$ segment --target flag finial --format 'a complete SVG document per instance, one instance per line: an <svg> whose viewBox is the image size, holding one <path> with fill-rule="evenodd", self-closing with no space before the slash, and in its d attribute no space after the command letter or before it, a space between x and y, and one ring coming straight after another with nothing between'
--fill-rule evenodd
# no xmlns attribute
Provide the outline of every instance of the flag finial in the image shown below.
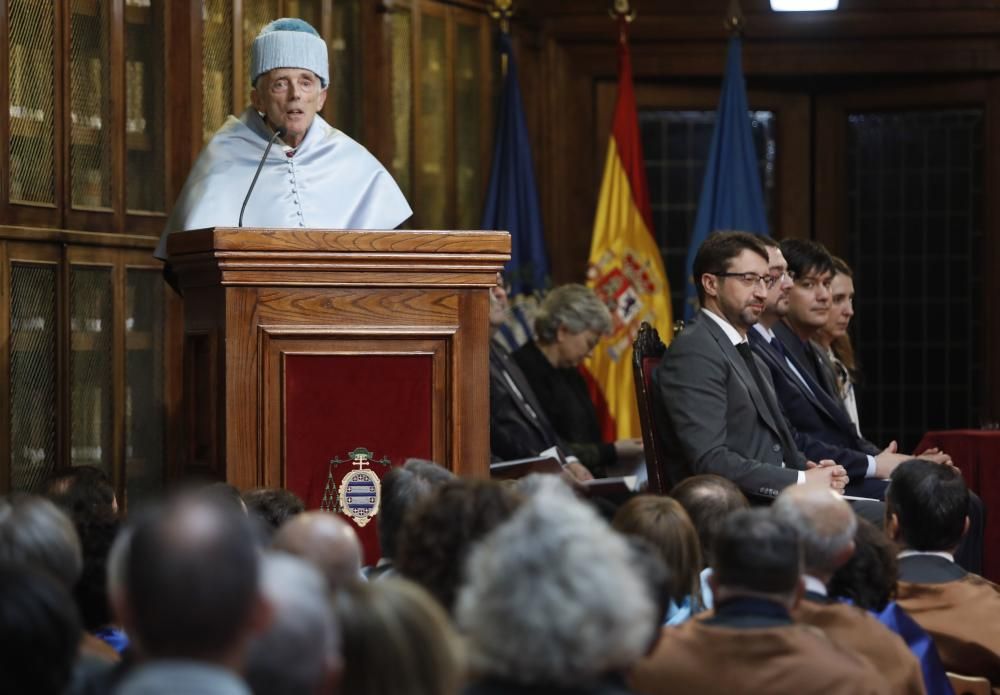
<svg viewBox="0 0 1000 695"><path fill-rule="evenodd" d="M726 29L733 34L742 34L745 28L745 16L742 10L739 0L730 0L723 23Z"/></svg>
<svg viewBox="0 0 1000 695"><path fill-rule="evenodd" d="M501 32L505 34L509 34L509 22L514 13L513 0L493 0L492 6L488 10L490 17L499 22Z"/></svg>
<svg viewBox="0 0 1000 695"><path fill-rule="evenodd" d="M609 15L616 20L623 20L627 22L631 22L637 17L637 12L630 0L611 0L609 8Z"/></svg>

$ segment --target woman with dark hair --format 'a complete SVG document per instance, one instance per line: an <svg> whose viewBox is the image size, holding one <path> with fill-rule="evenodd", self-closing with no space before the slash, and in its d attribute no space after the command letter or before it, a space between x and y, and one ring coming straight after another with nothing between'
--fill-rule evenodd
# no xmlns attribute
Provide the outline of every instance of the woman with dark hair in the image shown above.
<svg viewBox="0 0 1000 695"><path fill-rule="evenodd" d="M831 284L831 305L826 325L817 332L815 339L820 346L828 360L828 365L832 371L840 400L860 437L860 426L855 387L859 374L858 366L848 330L854 311L853 303L855 294L852 270L842 258L834 257L834 275Z"/></svg>

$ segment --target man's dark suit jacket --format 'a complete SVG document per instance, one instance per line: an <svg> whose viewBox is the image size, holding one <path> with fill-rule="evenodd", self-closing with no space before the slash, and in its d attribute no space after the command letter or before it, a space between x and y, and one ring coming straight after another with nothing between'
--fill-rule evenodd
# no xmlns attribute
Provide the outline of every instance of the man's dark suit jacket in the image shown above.
<svg viewBox="0 0 1000 695"><path fill-rule="evenodd" d="M613 442L603 442L600 422L584 378L576 368L554 368L533 340L529 341L511 354L534 392L556 434L567 444L568 448L595 477L603 477L608 467L618 461Z"/></svg>
<svg viewBox="0 0 1000 695"><path fill-rule="evenodd" d="M780 413L765 365L755 360L766 392L762 393L743 358L719 325L707 316L701 316L673 340L653 376L658 417L666 424L662 429L667 449L667 473L672 483L694 474L713 473L732 480L745 494L773 498L784 488L797 482L799 469L804 471L806 459L794 444L794 437Z"/></svg>
<svg viewBox="0 0 1000 695"><path fill-rule="evenodd" d="M544 450L561 443L531 387L517 364L505 349L491 341L489 358L490 368L490 442L491 456L497 460L510 460L535 456Z"/></svg>
<svg viewBox="0 0 1000 695"><path fill-rule="evenodd" d="M812 460L831 459L844 466L852 483L864 481L868 466L867 454L876 455L880 452L862 446L863 440L857 436L852 423L819 385L815 383L794 357L789 357L802 375L809 379L812 388L808 389L794 373L776 346L771 346L757 330L753 329L749 333L750 344L755 354L767 365L782 412L794 431L797 445ZM846 423L840 422L841 416Z"/></svg>
<svg viewBox="0 0 1000 695"><path fill-rule="evenodd" d="M819 369L823 381L818 382L811 375L809 360L813 357L806 350L814 351L815 347L809 343L805 344L781 321L774 328L776 338L782 342L789 357L802 375L811 380L812 393L804 386L787 365L756 331L752 331L751 344L766 361L771 369L779 402L785 407L788 419L797 431L833 445L863 452L874 456L880 453L880 448L857 434L857 430L839 401L827 391L828 385L824 383L826 371Z"/></svg>

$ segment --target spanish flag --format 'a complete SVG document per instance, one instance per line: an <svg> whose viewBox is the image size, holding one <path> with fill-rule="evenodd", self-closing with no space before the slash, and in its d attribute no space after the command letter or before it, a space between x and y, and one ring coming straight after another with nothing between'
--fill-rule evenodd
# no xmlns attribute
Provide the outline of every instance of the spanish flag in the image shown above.
<svg viewBox="0 0 1000 695"><path fill-rule="evenodd" d="M607 305L613 317L613 332L600 342L585 365L599 392L595 396L600 412L602 397L611 420L605 428L606 440L641 436L632 369L632 344L641 322L646 321L657 328L664 343L671 339L672 317L669 288L660 250L653 235L650 204L642 154L627 37L623 25L620 30L618 95L594 225L588 268L588 284Z"/></svg>

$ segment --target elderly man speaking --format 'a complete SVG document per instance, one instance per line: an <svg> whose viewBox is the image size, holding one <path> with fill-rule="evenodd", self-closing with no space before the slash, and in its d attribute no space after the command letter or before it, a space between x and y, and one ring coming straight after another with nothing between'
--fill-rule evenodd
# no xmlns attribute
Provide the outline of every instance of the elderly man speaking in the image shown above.
<svg viewBox="0 0 1000 695"><path fill-rule="evenodd" d="M307 22L283 17L265 26L252 44L250 70L252 104L238 119L230 116L201 153L180 194L153 256L166 260L166 238L172 232L219 226L237 226L254 175L272 138L276 144L268 152L242 218L246 226L276 228L393 229L413 214L397 185L380 163L363 147L317 115L325 103L329 81L329 63L326 43Z"/></svg>

